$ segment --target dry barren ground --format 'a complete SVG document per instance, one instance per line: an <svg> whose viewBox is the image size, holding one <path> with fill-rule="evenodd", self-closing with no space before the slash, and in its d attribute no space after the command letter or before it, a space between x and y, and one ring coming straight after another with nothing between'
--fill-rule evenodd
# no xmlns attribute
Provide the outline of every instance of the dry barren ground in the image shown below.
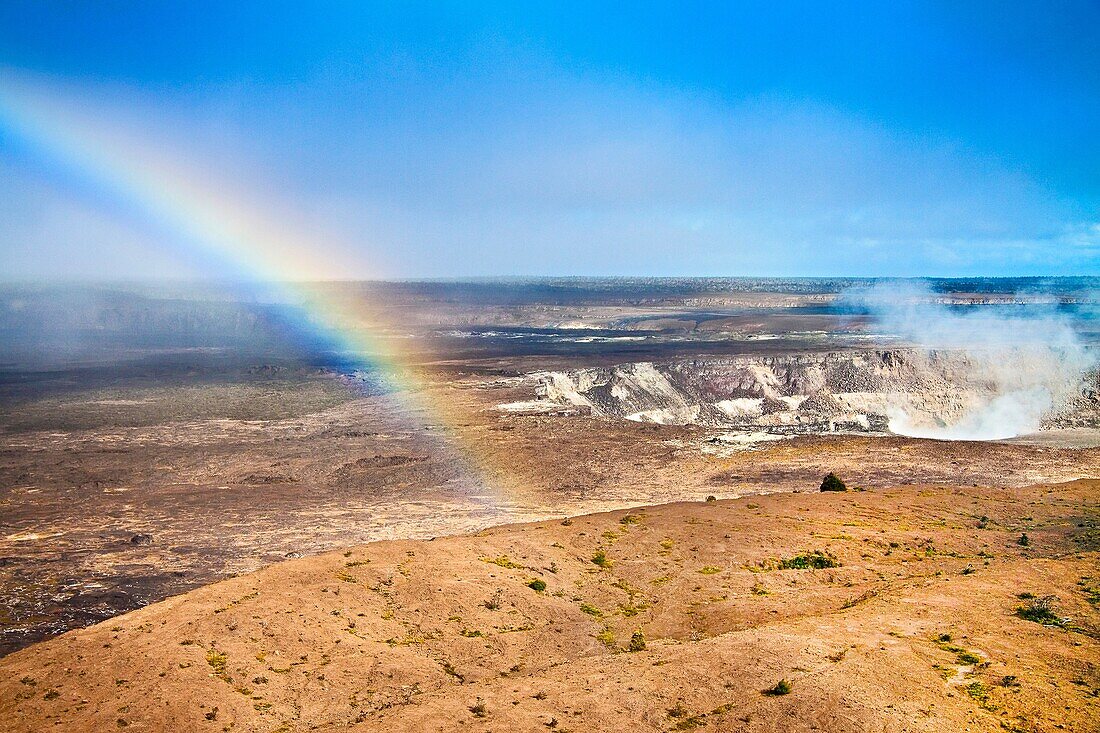
<svg viewBox="0 0 1100 733"><path fill-rule="evenodd" d="M495 405L531 397L528 386L479 378L438 384L423 394L422 404L455 406L462 414L442 430L437 412L400 413L380 397L354 398L334 379L313 377L298 380L256 379L246 384L217 384L205 390L166 386L73 394L20 405L5 414L0 431L0 655L56 634L285 559L379 539L420 538L478 530L486 526L635 505L814 488L828 470L869 489L906 483L1016 486L1100 475L1100 449L866 436L806 436L764 444L758 451L729 450L702 427L649 425L580 415L515 414L499 411ZM451 450L448 437L463 450Z"/></svg>
<svg viewBox="0 0 1100 733"><path fill-rule="evenodd" d="M1100 538L1096 480L1018 488L905 486L839 494L789 493L658 506L501 528L431 541L388 541L283 563L187 593L0 659L0 720L11 731L261 731L352 730L615 731L619 730L854 731L1095 731L1100 717ZM788 694L766 694L783 679L790 684Z"/></svg>
<svg viewBox="0 0 1100 733"><path fill-rule="evenodd" d="M509 380L449 379L424 392L423 405L452 406L460 414L441 427L437 408L413 413L380 397L356 397L331 378L312 376L293 379L265 378L203 389L167 386L72 393L18 405L0 418L0 654L218 580L285 559L379 539L418 538L472 531L491 525L716 495L720 498L814 488L825 471L837 471L854 485L873 488L910 483L1016 486L1100 475L1100 449L1021 444L949 442L860 435L805 436L766 444L758 451L732 451L701 426L661 426L580 415L516 414L498 410L497 404L531 398L530 387Z"/></svg>

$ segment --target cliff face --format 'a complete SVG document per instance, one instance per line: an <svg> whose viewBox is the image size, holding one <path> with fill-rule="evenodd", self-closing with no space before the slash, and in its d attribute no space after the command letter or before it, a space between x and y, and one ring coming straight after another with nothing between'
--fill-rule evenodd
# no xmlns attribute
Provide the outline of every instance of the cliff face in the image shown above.
<svg viewBox="0 0 1100 733"><path fill-rule="evenodd" d="M605 368L541 374L540 396L555 402L586 407L598 415L667 424L697 424L778 432L887 431L904 432L908 429L947 429L991 407L1005 412L1005 401L1024 401L1037 413L1035 426L1100 425L1095 386L1095 373L1073 384L1009 384L1002 376L992 373L985 362L961 351L894 350L702 359L662 364L644 362Z"/></svg>

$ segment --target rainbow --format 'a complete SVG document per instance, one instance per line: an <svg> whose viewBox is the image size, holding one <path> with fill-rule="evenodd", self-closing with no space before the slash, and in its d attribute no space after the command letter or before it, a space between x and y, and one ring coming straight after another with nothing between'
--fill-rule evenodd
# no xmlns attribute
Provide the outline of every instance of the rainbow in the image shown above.
<svg viewBox="0 0 1100 733"><path fill-rule="evenodd" d="M349 357L355 368L379 375L392 387L388 396L400 402L405 414L422 415L446 428L437 438L456 455L480 487L478 496L503 512L509 503L493 485L492 476L500 473L500 466L477 465L488 459L469 442L463 444L458 428L469 419L453 399L428 403L424 396L423 353L417 359L407 348L408 339L386 337L401 330L383 321L363 296L342 296L330 274L355 271L339 254L351 248L323 244L299 231L284 216L276 217L274 211L286 209L249 200L240 186L217 180L209 171L195 169L190 161L170 157L163 147L147 144L133 131L127 134L101 124L63 96L0 68L0 130L6 130L50 164L58 165L147 219L178 241L187 243L184 257L231 280L255 284L285 303L293 327Z"/></svg>

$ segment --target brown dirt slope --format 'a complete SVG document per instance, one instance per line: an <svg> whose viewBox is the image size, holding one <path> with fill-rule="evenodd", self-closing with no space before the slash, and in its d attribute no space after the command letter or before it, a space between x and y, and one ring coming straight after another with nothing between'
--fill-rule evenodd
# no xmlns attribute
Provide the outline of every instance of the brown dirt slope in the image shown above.
<svg viewBox="0 0 1100 733"><path fill-rule="evenodd" d="M553 731L681 730L758 731L1095 731L1100 720L1100 513L1096 499L1100 480L1018 489L911 487L839 494L777 494L726 501L683 503L489 530L475 535L424 541L383 542L277 565L182 595L0 659L0 720L9 731L191 731L418 730ZM1049 595L1050 625L1019 617L1017 608L1042 609ZM764 694L784 678L790 694Z"/></svg>

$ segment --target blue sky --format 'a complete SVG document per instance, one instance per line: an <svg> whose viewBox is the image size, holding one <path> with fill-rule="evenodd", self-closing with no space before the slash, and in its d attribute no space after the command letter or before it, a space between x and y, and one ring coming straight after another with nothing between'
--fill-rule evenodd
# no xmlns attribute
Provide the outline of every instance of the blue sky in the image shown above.
<svg viewBox="0 0 1100 733"><path fill-rule="evenodd" d="M78 118L133 138L218 179L276 220L286 217L345 255L330 277L438 277L484 275L940 275L1100 274L1100 52L1094 38L1100 7L1090 2L1004 3L552 3L441 3L415 8L358 3L22 3L0 3L0 73L78 111ZM10 278L217 275L182 239L121 197L0 125L0 275Z"/></svg>

